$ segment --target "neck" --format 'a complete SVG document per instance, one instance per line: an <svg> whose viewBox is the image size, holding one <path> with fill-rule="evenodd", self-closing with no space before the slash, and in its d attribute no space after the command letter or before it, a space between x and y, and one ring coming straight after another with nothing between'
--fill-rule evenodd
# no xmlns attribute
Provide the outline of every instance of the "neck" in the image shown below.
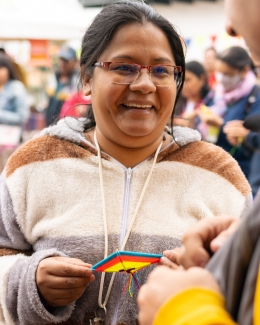
<svg viewBox="0 0 260 325"><path fill-rule="evenodd" d="M163 139L163 133L153 142L149 144L135 148L125 147L121 145L110 140L103 136L103 134L99 132L98 127L96 131L97 136L97 140L101 150L109 155L115 159L128 168L132 168L153 155L160 144L163 141L162 149L169 144L172 140L171 136L167 135L164 142ZM94 130L87 132L90 137L93 144L94 142Z"/></svg>

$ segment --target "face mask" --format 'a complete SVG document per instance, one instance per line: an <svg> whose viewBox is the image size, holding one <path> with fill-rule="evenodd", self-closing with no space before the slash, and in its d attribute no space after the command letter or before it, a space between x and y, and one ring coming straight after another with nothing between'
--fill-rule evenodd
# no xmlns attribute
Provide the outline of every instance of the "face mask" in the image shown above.
<svg viewBox="0 0 260 325"><path fill-rule="evenodd" d="M222 84L223 87L225 92L231 91L231 90L235 89L242 79L240 75L238 74L232 77L230 76L225 75L221 73L217 73L217 81Z"/></svg>

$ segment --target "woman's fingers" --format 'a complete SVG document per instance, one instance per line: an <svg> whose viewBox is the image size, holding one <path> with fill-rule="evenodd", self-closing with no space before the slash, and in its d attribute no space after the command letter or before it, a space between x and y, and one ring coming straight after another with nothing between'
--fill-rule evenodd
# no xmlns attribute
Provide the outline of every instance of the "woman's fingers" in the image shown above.
<svg viewBox="0 0 260 325"><path fill-rule="evenodd" d="M92 266L78 259L63 257L52 257L42 260L39 264L36 273L36 281L38 289L43 300L48 306L62 306L72 302L80 297L86 288L95 278L90 267Z"/></svg>
<svg viewBox="0 0 260 325"><path fill-rule="evenodd" d="M49 275L47 280L46 278L46 287L50 288L51 289L65 289L76 288L84 286L86 286L94 280L94 275L92 275L89 277L62 277L50 275Z"/></svg>
<svg viewBox="0 0 260 325"><path fill-rule="evenodd" d="M62 277L84 277L89 276L93 273L92 272L90 268L90 264L84 263L82 261L75 259L71 259L72 261L66 258L67 259L59 259L55 257L53 258L47 258L41 261L41 262L38 267L38 270L43 273L47 273L55 276Z"/></svg>

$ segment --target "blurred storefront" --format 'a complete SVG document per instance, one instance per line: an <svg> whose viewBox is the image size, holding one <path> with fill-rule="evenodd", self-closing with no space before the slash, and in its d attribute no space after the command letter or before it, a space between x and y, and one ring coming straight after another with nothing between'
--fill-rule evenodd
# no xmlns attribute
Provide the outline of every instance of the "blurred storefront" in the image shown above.
<svg viewBox="0 0 260 325"><path fill-rule="evenodd" d="M57 53L61 44L66 42L79 52L81 39L86 29L100 11L102 7L92 7L84 8L80 0L0 0L0 46L26 71L28 90L30 97L30 104L34 110L41 111L46 105L44 94L44 89L49 75L55 67ZM153 7L176 26L187 46L187 60L203 60L204 50L208 47L213 46L220 51L232 45L244 45L242 38L230 38L225 31L224 5L223 0L211 1L198 1L188 2L169 1L169 5L152 2Z"/></svg>

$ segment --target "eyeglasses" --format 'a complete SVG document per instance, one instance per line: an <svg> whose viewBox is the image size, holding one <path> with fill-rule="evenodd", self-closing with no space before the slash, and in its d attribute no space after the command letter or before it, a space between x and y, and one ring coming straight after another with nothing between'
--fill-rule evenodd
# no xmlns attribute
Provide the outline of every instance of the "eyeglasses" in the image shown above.
<svg viewBox="0 0 260 325"><path fill-rule="evenodd" d="M178 88L181 83L182 70L182 66L166 65L141 65L132 63L118 62L97 62L92 65L107 68L111 73L111 78L113 83L125 85L134 83L137 79L142 68L143 69L147 69L149 73L151 81L153 82L155 86L167 87L176 84Z"/></svg>

